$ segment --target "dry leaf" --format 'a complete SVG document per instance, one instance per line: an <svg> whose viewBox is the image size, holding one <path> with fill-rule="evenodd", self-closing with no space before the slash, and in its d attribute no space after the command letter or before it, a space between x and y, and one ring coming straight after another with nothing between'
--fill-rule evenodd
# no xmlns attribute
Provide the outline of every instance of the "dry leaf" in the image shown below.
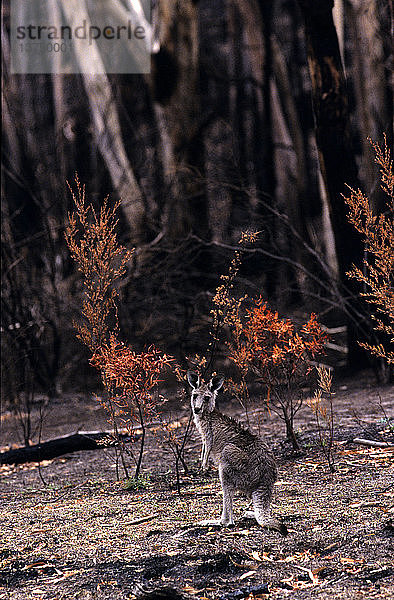
<svg viewBox="0 0 394 600"><path fill-rule="evenodd" d="M196 594L200 591L188 585L184 587L183 586L183 591L193 594Z"/></svg>
<svg viewBox="0 0 394 600"><path fill-rule="evenodd" d="M256 574L256 571L254 570L252 571L250 571L246 572L239 577L239 581L243 580L252 576Z"/></svg>
<svg viewBox="0 0 394 600"><path fill-rule="evenodd" d="M358 559L354 559L346 557L340 557L340 562L343 564L349 564L364 563L366 559L362 558Z"/></svg>
<svg viewBox="0 0 394 600"><path fill-rule="evenodd" d="M21 569L23 571L35 568L50 568L54 567L54 565L46 562L44 561L37 561L37 562L26 565Z"/></svg>

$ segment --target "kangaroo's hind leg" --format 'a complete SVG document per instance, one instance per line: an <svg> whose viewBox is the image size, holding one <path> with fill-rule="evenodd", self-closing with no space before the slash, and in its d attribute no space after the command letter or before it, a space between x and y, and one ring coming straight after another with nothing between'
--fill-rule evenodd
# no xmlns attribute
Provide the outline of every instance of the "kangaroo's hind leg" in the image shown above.
<svg viewBox="0 0 394 600"><path fill-rule="evenodd" d="M260 488L252 493L252 501L256 520L260 526L274 529L280 531L283 535L287 535L287 528L279 521L270 517L270 504L272 495L272 491L267 488Z"/></svg>
<svg viewBox="0 0 394 600"><path fill-rule="evenodd" d="M270 519L270 505L271 495L268 489L264 488L260 488L253 492L251 496L252 498L253 509L254 515L258 523L262 526L267 526Z"/></svg>

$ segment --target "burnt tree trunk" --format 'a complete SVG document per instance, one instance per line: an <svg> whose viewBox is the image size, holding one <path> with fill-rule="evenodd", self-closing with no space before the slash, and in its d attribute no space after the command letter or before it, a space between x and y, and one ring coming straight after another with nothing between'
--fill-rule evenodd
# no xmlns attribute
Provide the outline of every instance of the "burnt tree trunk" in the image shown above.
<svg viewBox="0 0 394 600"><path fill-rule="evenodd" d="M11 464L16 465L31 462L40 462L44 460L49 460L71 453L79 451L100 449L115 446L116 442L113 436L113 432L107 431L102 432L81 432L64 436L59 438L40 443L35 445L16 448L0 453L0 465ZM126 440L131 438L130 433L121 433L119 437Z"/></svg>
<svg viewBox="0 0 394 600"><path fill-rule="evenodd" d="M346 296L350 293L347 305L348 315L348 344L349 350L348 359L350 368L359 368L366 365L366 356L356 341L365 336L365 327L362 327L362 313L354 284L348 279L346 274L353 264L361 264L363 249L360 237L347 220L347 210L342 195L346 190L346 183L352 187L358 187L358 173L352 146L348 102L345 77L342 65L337 35L333 20L332 9L334 4L333 0L318 2L311 0L299 0L305 23L309 69L312 85L312 93L315 118L316 136L321 170L327 193L334 237L340 278Z"/></svg>

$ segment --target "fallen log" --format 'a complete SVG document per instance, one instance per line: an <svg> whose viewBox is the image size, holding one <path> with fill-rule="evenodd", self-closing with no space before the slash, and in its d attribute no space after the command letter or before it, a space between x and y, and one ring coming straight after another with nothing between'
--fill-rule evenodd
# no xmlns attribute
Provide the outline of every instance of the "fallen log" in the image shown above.
<svg viewBox="0 0 394 600"><path fill-rule="evenodd" d="M383 448L387 448L391 446L390 445L389 443L372 440L361 438L354 438L351 442L356 444L363 445L369 447Z"/></svg>
<svg viewBox="0 0 394 600"><path fill-rule="evenodd" d="M8 450L0 453L0 465L15 465L30 462L40 462L44 460L49 460L67 454L79 451L90 450L95 450L103 448L112 447L116 445L116 441L112 430L110 431L82 431L64 436L37 444ZM137 431L142 429L140 426L136 426L129 430L121 430L119 433L119 438L126 442L142 435ZM159 422L155 422L146 425L146 427L157 426Z"/></svg>
<svg viewBox="0 0 394 600"><path fill-rule="evenodd" d="M111 431L100 431L82 432L64 436L37 444L13 449L0 453L0 464L12 464L16 465L28 462L39 462L43 460L49 460L69 453L86 450L95 450L101 448L115 446L115 440ZM124 433L119 436L126 441L130 437L130 433Z"/></svg>

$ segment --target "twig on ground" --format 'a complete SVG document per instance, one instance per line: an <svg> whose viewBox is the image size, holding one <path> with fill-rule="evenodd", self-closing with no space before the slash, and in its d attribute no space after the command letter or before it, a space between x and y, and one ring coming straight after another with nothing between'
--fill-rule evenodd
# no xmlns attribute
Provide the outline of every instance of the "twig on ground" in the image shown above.
<svg viewBox="0 0 394 600"><path fill-rule="evenodd" d="M123 525L135 525L143 523L150 521L154 519L159 515L157 514L158 513L136 519L135 519L131 521L125 521L124 520Z"/></svg>
<svg viewBox="0 0 394 600"><path fill-rule="evenodd" d="M55 498L53 498L49 500L42 500L41 503L46 504L55 503L67 495L71 487L72 491L74 491L79 488L83 487L85 485L90 481L88 479L80 484L73 486L68 486L68 490Z"/></svg>

